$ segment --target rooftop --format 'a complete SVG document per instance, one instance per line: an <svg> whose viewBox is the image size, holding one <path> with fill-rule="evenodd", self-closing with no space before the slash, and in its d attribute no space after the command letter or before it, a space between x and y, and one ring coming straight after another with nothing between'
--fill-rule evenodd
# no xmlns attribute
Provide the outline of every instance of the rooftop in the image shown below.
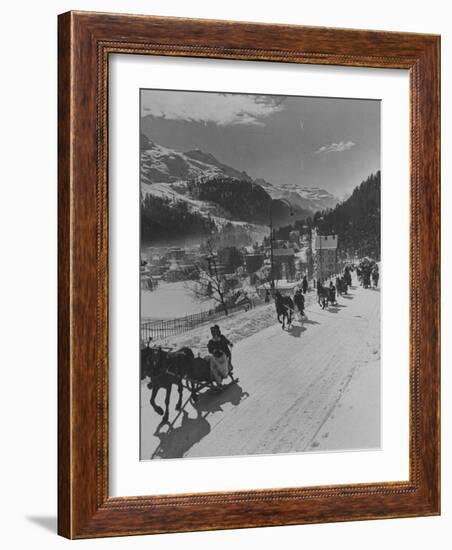
<svg viewBox="0 0 452 550"><path fill-rule="evenodd" d="M338 242L338 238L337 235L332 235L324 236L316 235L315 240L315 249L318 250L323 249L321 250L328 249L337 249Z"/></svg>
<svg viewBox="0 0 452 550"><path fill-rule="evenodd" d="M294 249L290 248L275 248L273 252L274 257L289 256L293 256L296 254L295 253Z"/></svg>

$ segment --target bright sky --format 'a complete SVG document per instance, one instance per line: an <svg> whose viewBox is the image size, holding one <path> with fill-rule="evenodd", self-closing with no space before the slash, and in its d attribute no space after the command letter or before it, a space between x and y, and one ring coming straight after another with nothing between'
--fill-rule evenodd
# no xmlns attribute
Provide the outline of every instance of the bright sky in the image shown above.
<svg viewBox="0 0 452 550"><path fill-rule="evenodd" d="M246 172L254 178L262 177L274 184L286 184L323 188L340 197L349 192L371 173L380 169L380 102L376 100L301 97L158 90L142 90L141 100L142 132L155 142L182 152L197 148L212 154L220 161Z"/></svg>

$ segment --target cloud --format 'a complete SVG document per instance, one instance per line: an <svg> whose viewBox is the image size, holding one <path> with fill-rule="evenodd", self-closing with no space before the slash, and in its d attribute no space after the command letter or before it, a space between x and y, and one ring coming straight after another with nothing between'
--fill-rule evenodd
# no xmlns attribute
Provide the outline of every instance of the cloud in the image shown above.
<svg viewBox="0 0 452 550"><path fill-rule="evenodd" d="M323 146L314 152L314 154L320 154L334 152L341 152L346 151L350 149L356 145L353 141L349 141L345 142L341 141L337 143L331 143L333 144Z"/></svg>
<svg viewBox="0 0 452 550"><path fill-rule="evenodd" d="M265 118L284 109L283 101L279 98L268 96L190 92L151 90L142 91L142 116L152 115L154 117L203 123L213 123L221 126L232 125L246 125L265 126Z"/></svg>

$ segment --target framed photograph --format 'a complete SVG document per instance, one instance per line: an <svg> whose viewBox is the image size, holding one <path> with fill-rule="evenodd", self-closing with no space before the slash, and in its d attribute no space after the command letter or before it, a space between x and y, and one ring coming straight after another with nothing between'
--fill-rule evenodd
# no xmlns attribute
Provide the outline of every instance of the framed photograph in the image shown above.
<svg viewBox="0 0 452 550"><path fill-rule="evenodd" d="M59 15L59 376L59 534L79 538L435 515L440 513L439 335L440 287L439 36L81 12Z"/></svg>

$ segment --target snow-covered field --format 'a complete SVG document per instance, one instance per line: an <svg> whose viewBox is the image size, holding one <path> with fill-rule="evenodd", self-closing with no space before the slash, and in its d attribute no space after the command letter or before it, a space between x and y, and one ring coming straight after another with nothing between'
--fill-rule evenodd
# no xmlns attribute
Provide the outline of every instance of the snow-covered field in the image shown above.
<svg viewBox="0 0 452 550"><path fill-rule="evenodd" d="M185 346L190 347L196 355L199 354L203 355L207 354L207 343L210 337L210 326L214 323L219 325L223 333L235 344L271 326L275 325L276 320L275 315L275 305L272 303L260 305L248 311L240 310L232 313L227 316L222 316L209 323L206 323L188 332L182 333L178 335L172 336L165 340L159 340L159 344L168 347L175 349L179 349ZM306 295L306 305L312 303L316 300L316 296L315 292L311 292Z"/></svg>
<svg viewBox="0 0 452 550"><path fill-rule="evenodd" d="M201 302L189 289L194 283L187 281L183 281L171 283L161 281L156 289L152 291L144 290L141 291L141 319L170 319L193 314L208 310L218 304L213 300L207 299Z"/></svg>
<svg viewBox="0 0 452 550"><path fill-rule="evenodd" d="M379 448L380 442L380 291L355 287L347 297L339 297L339 305L323 311L315 302L307 307L308 320L301 324L296 321L291 331L283 331L276 322L273 305L265 306L230 318L221 324L224 333L234 341L233 362L239 381L219 394L207 392L194 408L190 402L188 392L184 393L184 406L181 412L175 411L176 391L171 402L169 425L158 426L161 419L149 405L150 392L143 380L141 388L141 459L222 456ZM208 325L178 337L177 345L205 346L208 338ZM160 393L156 402L163 404L164 394Z"/></svg>

